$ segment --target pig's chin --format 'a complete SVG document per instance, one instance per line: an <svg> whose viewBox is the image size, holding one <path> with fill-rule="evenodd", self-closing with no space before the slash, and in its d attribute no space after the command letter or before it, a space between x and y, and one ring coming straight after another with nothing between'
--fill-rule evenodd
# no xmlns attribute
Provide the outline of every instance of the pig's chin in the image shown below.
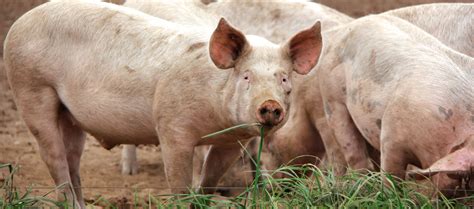
<svg viewBox="0 0 474 209"><path fill-rule="evenodd" d="M256 136L260 136L260 127L258 126L251 126L253 127L249 127L251 134L251 135Z"/></svg>
<svg viewBox="0 0 474 209"><path fill-rule="evenodd" d="M282 122L277 125L266 124L262 124L264 132L264 136L271 135L277 130L282 127L282 126L286 120L283 120Z"/></svg>

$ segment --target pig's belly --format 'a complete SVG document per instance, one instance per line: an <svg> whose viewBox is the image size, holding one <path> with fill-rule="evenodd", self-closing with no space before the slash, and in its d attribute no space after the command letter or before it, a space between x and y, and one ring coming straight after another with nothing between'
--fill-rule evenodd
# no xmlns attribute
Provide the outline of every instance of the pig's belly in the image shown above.
<svg viewBox="0 0 474 209"><path fill-rule="evenodd" d="M99 140L104 147L109 148L119 144L159 144L158 139L154 127L152 116L152 98L147 98L141 95L131 95L123 96L106 93L96 93L92 94L86 91L73 94L69 91L60 95L62 101L72 115L72 120L80 126L84 130Z"/></svg>

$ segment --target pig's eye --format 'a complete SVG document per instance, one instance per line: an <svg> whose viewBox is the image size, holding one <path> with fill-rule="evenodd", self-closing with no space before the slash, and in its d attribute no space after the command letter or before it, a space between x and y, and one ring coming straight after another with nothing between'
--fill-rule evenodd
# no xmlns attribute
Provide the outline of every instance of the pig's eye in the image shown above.
<svg viewBox="0 0 474 209"><path fill-rule="evenodd" d="M243 78L245 81L249 81L250 79L249 75L250 77L249 72L244 72L243 74Z"/></svg>
<svg viewBox="0 0 474 209"><path fill-rule="evenodd" d="M291 90L291 82L288 77L287 75L283 75L281 78L281 84L284 90L287 94L288 95L290 94Z"/></svg>

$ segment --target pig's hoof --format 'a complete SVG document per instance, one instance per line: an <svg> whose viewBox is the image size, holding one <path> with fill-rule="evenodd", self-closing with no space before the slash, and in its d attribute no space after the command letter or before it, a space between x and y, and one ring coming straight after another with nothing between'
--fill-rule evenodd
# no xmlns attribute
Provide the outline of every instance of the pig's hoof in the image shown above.
<svg viewBox="0 0 474 209"><path fill-rule="evenodd" d="M227 197L231 197L231 191L228 189L217 189L216 191L218 194L219 192L221 196Z"/></svg>
<svg viewBox="0 0 474 209"><path fill-rule="evenodd" d="M138 172L138 165L137 163L125 162L122 165L122 174L125 175L136 175Z"/></svg>

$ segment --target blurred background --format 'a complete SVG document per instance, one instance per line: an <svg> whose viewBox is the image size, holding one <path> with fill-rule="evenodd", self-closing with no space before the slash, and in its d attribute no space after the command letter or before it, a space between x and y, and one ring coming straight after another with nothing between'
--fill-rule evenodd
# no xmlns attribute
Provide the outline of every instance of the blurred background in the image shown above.
<svg viewBox="0 0 474 209"><path fill-rule="evenodd" d="M314 2L320 3L328 6L354 17L358 17L373 13L378 13L393 9L412 5L429 3L448 2L474 2L474 0L314 0ZM20 16L32 8L47 1L45 0L0 0L0 43L1 41L0 55L2 55L3 47L3 42L9 27ZM125 0L104 0L104 1L118 4L122 4ZM206 1L213 1L211 0L203 0Z"/></svg>

